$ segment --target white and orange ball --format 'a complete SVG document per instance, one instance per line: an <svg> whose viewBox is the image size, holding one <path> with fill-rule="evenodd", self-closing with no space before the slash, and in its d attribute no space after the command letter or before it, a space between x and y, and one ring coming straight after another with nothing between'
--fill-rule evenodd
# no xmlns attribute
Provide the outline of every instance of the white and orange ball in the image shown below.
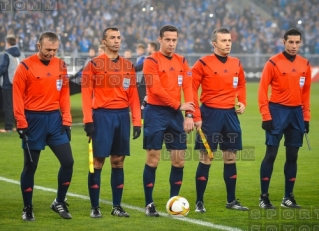
<svg viewBox="0 0 319 231"><path fill-rule="evenodd" d="M167 201L166 208L168 214L174 217L186 217L188 214L190 209L189 202L183 197L179 196L175 196L171 198Z"/></svg>

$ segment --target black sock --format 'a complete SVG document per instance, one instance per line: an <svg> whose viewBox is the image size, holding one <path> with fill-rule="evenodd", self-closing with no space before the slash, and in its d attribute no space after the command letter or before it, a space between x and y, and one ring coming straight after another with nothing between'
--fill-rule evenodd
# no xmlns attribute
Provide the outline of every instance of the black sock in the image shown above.
<svg viewBox="0 0 319 231"><path fill-rule="evenodd" d="M28 173L24 171L21 174L20 181L20 185L23 199L24 203L24 206L31 205L32 205L32 201L34 182L34 173Z"/></svg>
<svg viewBox="0 0 319 231"><path fill-rule="evenodd" d="M265 156L261 164L260 171L260 177L261 193L264 194L268 193L269 186L273 170L274 161L275 161L277 154L279 146L267 146Z"/></svg>
<svg viewBox="0 0 319 231"><path fill-rule="evenodd" d="M65 201L66 194L68 190L72 178L74 161L73 158L70 143L67 143L56 146L50 146L51 149L58 159L60 163L60 167L58 175L58 185L57 196L56 201L61 203Z"/></svg>
<svg viewBox="0 0 319 231"><path fill-rule="evenodd" d="M179 167L171 166L170 179L169 177L170 187L170 198L174 196L180 195L179 194L179 192L182 184L183 176L183 168L185 167Z"/></svg>
<svg viewBox="0 0 319 231"><path fill-rule="evenodd" d="M207 165L200 162L199 161L196 173L195 181L196 183L196 191L197 195L196 204L199 200L200 201L204 202L204 193L206 189L207 184L209 175L209 171L211 164Z"/></svg>
<svg viewBox="0 0 319 231"><path fill-rule="evenodd" d="M123 168L112 168L111 177L112 196L113 198L113 206L118 206L122 203L121 202L123 192L124 182L124 173Z"/></svg>
<svg viewBox="0 0 319 231"><path fill-rule="evenodd" d="M88 173L88 187L91 204L92 208L98 207L99 205L100 186L101 182L101 169L94 169L94 173Z"/></svg>
<svg viewBox="0 0 319 231"><path fill-rule="evenodd" d="M236 164L234 163L232 164L224 164L224 180L226 185L227 197L227 202L230 203L234 201L235 199L235 192L237 175Z"/></svg>
<svg viewBox="0 0 319 231"><path fill-rule="evenodd" d="M155 183L155 179L156 167L155 168L150 166L146 164L145 165L143 174L143 178L144 190L146 206L151 203L153 202L152 194Z"/></svg>
<svg viewBox="0 0 319 231"><path fill-rule="evenodd" d="M289 197L292 192L293 194L293 190L296 178L297 172L297 164L298 152L299 148L297 147L291 147L287 146L286 149L286 161L284 166L285 182L285 197Z"/></svg>
<svg viewBox="0 0 319 231"><path fill-rule="evenodd" d="M36 171L40 153L40 151L36 150L30 150L30 155L28 151L24 149L24 167L20 177L20 186L22 194L24 205L24 206L28 206L28 205L32 206L32 200L34 184L34 176ZM30 156L31 155L33 162L30 161Z"/></svg>
<svg viewBox="0 0 319 231"><path fill-rule="evenodd" d="M262 161L260 169L260 176L261 190L262 194L264 194L268 193L270 182L271 177L273 170L273 164L275 163L271 163L264 161Z"/></svg>
<svg viewBox="0 0 319 231"><path fill-rule="evenodd" d="M72 169L65 169L61 167L60 168L58 175L58 188L56 201L59 202L64 202L69 186L70 185L73 171Z"/></svg>

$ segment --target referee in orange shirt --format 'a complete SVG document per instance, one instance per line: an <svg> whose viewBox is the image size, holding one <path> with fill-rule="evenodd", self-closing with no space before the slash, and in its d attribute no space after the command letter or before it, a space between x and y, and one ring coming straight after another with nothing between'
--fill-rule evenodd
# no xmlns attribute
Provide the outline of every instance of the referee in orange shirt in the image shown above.
<svg viewBox="0 0 319 231"><path fill-rule="evenodd" d="M245 111L246 103L246 82L243 68L239 59L228 55L230 54L232 42L229 30L225 28L218 28L212 32L212 43L214 47L214 53L203 57L198 60L192 68L193 78L193 91L195 107L194 121L197 130L202 129L203 133L207 136L207 141L213 151L218 147L222 150L224 162L224 178L227 194L227 199L226 208L245 211L249 209L241 205L235 196L235 192L237 176L236 159L236 151L242 149L242 133L237 114L241 115ZM195 212L206 212L204 205L204 194L207 185L211 161L198 134L197 135L195 145L195 149L200 151L200 161L198 165L195 178L197 195ZM202 104L199 108L198 91L201 84L202 90L200 100ZM235 105L238 107L236 110Z"/></svg>
<svg viewBox="0 0 319 231"><path fill-rule="evenodd" d="M160 30L159 36L160 50L145 58L143 71L145 79L147 94L147 105L144 109L144 131L143 148L146 149L146 161L143 176L143 181L145 197L145 214L148 216L158 217L159 213L156 211L153 199L153 190L155 183L156 170L160 159L162 146L164 141L167 149L170 153L171 163L171 168L169 181L170 183L170 197L178 195L182 184L184 163L184 157L186 146L186 134L192 130L194 125L193 120L193 114L192 75L186 59L182 56L175 53L178 37L178 29L172 25L165 25ZM181 103L181 94L182 90L184 94L185 103ZM186 111L185 120L181 110Z"/></svg>
<svg viewBox="0 0 319 231"><path fill-rule="evenodd" d="M17 122L17 130L20 136L23 140L24 158L24 167L21 176L21 189L24 203L24 207L22 215L23 220L28 221L33 221L34 219L32 204L32 198L34 186L34 175L36 171L41 151L48 145L58 159L61 165L58 175L58 185L57 196L51 205L51 209L59 214L63 218L68 219L72 219L65 202L65 197L71 181L73 170L73 158L70 144L71 136L71 126L72 120L70 110L70 96L66 65L61 59L55 57L59 44L59 40L57 36L54 32L45 32L41 34L37 46L39 52L23 60L19 65L16 71L13 83L13 91L14 115Z"/></svg>
<svg viewBox="0 0 319 231"><path fill-rule="evenodd" d="M285 191L281 206L291 208L301 208L294 199L293 190L297 172L297 160L299 147L301 147L303 142L303 134L309 132L310 108L311 67L309 61L297 54L301 44L302 35L297 29L289 29L284 35L283 44L284 42L284 51L272 56L265 64L261 77L258 94L258 99L260 111L262 118L262 127L266 132L266 153L261 165L260 172L261 193L259 207L266 209L271 209L276 208L270 203L268 190L273 169L273 165L277 155L280 142L283 136L285 137L286 155L286 160L284 168L285 182ZM271 87L271 94L268 98L268 92L269 84Z"/></svg>
<svg viewBox="0 0 319 231"><path fill-rule="evenodd" d="M85 132L92 139L94 162L94 173L88 173L88 186L91 203L91 218L98 218L102 217L100 210L99 203L101 180L101 172L106 158L110 156L111 172L111 180L113 207L111 214L115 216L124 217L129 217L129 215L121 206L121 202L124 185L124 163L125 157L130 155L130 111L132 116L133 130L133 139L139 138L141 131L141 119L140 104L136 82L136 76L133 64L128 60L118 55L121 44L121 34L118 28L113 27L104 29L102 37L102 43L106 48L106 52L95 58L84 68L82 78L82 107L84 116Z"/></svg>

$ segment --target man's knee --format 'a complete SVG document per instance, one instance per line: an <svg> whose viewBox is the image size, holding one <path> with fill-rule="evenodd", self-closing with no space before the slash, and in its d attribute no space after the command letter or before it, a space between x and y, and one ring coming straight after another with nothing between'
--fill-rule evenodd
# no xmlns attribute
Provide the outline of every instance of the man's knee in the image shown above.
<svg viewBox="0 0 319 231"><path fill-rule="evenodd" d="M274 163L275 160L277 155L279 146L267 146L266 153L264 159L264 161L270 163Z"/></svg>
<svg viewBox="0 0 319 231"><path fill-rule="evenodd" d="M31 175L35 174L37 167L37 163L27 163L29 164L25 164L23 170L23 172L29 175Z"/></svg>
<svg viewBox="0 0 319 231"><path fill-rule="evenodd" d="M292 163L296 163L297 162L299 147L286 146L286 162Z"/></svg>
<svg viewBox="0 0 319 231"><path fill-rule="evenodd" d="M61 164L62 168L70 170L73 169L74 161L73 157L72 159L69 160L64 163L63 164L62 166Z"/></svg>
<svg viewBox="0 0 319 231"><path fill-rule="evenodd" d="M111 155L110 159L112 168L123 168L125 156Z"/></svg>
<svg viewBox="0 0 319 231"><path fill-rule="evenodd" d="M151 149L153 150L147 150L146 163L148 165L151 167L157 167L160 159L160 154L161 150L155 150Z"/></svg>
<svg viewBox="0 0 319 231"><path fill-rule="evenodd" d="M199 161L203 164L207 165L211 165L212 161L208 155L209 154L205 151L200 151Z"/></svg>
<svg viewBox="0 0 319 231"><path fill-rule="evenodd" d="M93 160L94 164L94 168L97 169L102 169L105 161L105 158L94 158Z"/></svg>
<svg viewBox="0 0 319 231"><path fill-rule="evenodd" d="M230 151L223 151L223 156L225 165L226 164L231 164L236 163L236 152Z"/></svg>

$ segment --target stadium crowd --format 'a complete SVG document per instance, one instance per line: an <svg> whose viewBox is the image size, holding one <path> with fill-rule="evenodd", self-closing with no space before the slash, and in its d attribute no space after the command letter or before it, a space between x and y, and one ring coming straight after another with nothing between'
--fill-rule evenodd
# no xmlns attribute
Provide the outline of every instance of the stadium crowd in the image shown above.
<svg viewBox="0 0 319 231"><path fill-rule="evenodd" d="M318 18L319 4L315 4L318 0L307 0L303 1L291 0L262 0L263 4L269 5L272 10L269 14L273 19L265 19L252 7L246 8L241 12L234 6L234 2L227 0L198 0L188 1L176 0L172 1L168 0L157 1L153 0L137 0L127 1L105 0L80 1L70 0L59 0L56 11L31 11L23 10L6 12L0 15L0 38L5 38L5 34L15 34L19 39L19 48L23 51L35 52L37 39L41 31L50 30L58 33L62 42L60 48L60 52L72 54L75 56L79 53L88 53L90 46L97 48L100 43L102 30L106 27L116 26L121 29L122 39L122 51L134 48L136 44L141 43L145 44L158 38L158 30L163 24L172 23L180 30L177 52L182 53L208 53L212 50L211 41L211 33L214 28L225 26L230 29L233 41L232 53L263 54L270 54L283 50L282 38L284 31L291 27L296 27L302 31L304 36L304 45L301 50L300 54L319 54L319 22ZM4 41L0 41L0 50L4 50Z"/></svg>

